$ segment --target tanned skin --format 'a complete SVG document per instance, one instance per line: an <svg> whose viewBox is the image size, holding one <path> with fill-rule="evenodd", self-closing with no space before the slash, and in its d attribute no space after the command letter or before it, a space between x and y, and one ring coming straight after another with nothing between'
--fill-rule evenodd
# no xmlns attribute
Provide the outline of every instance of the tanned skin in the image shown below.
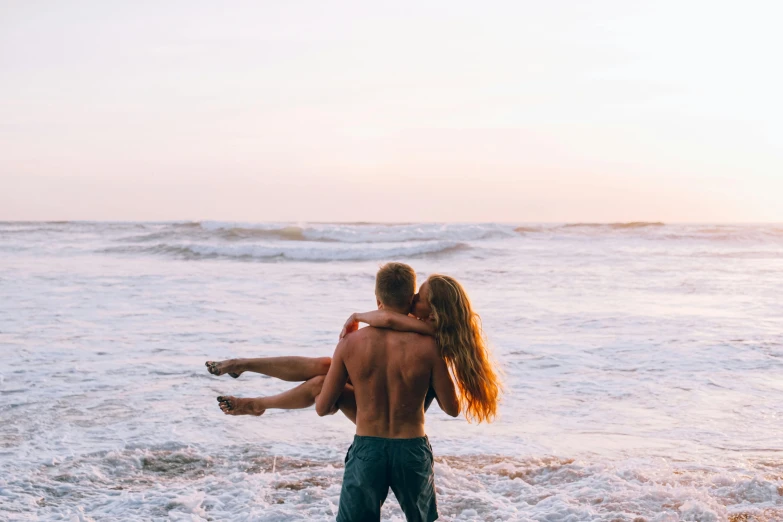
<svg viewBox="0 0 783 522"><path fill-rule="evenodd" d="M414 333L367 327L345 336L337 346L320 394L316 399L316 411L321 416L337 412L341 395L349 378L354 388L356 404L356 435L388 438L414 438L425 436L424 424L425 398L431 386L442 410L454 418L459 414L459 404L452 379L435 340L431 337Z"/></svg>

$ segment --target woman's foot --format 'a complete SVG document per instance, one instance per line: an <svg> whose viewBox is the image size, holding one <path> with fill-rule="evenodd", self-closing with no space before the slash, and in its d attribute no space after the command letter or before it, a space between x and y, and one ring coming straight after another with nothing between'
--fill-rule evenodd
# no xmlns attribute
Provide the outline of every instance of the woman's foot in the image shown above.
<svg viewBox="0 0 783 522"><path fill-rule="evenodd" d="M231 396L218 396L217 399L221 410L228 415L249 415L258 416L262 415L265 411L259 399L251 398L238 398Z"/></svg>
<svg viewBox="0 0 783 522"><path fill-rule="evenodd" d="M216 361L207 361L205 365L210 373L217 376L227 374L234 378L238 378L244 372L238 368L238 359L232 359L230 360L214 362Z"/></svg>

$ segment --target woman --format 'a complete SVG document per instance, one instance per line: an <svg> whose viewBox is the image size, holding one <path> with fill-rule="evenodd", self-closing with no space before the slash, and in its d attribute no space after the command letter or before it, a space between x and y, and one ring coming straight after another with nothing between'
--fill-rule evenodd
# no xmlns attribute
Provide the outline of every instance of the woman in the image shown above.
<svg viewBox="0 0 783 522"><path fill-rule="evenodd" d="M460 284L450 276L431 275L421 286L419 292L415 295L411 310L412 317L384 310L352 314L340 334L340 338L356 330L360 321L375 327L414 332L435 337L442 354L456 381L461 410L468 421L491 422L496 415L501 388L500 381L484 339L479 316L473 311L469 298ZM296 409L311 406L320 391L331 361L330 357L318 358L292 357L273 357L275 358L241 359L205 363L211 374L218 375L229 374L235 378L245 371L252 371L290 381L305 381L301 385L276 396L251 399L228 397L218 397L221 409L225 414L238 415L246 414L261 415L268 408ZM356 409L352 387L348 385L339 403L341 411L355 423Z"/></svg>

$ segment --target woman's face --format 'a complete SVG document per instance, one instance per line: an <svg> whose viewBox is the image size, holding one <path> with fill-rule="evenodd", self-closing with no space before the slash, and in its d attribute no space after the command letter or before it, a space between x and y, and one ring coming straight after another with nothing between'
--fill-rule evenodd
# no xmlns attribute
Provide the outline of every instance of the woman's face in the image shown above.
<svg viewBox="0 0 783 522"><path fill-rule="evenodd" d="M423 320L427 320L432 312L429 300L429 287L428 282L425 281L420 287L419 292L415 294L411 308L411 313L418 318Z"/></svg>

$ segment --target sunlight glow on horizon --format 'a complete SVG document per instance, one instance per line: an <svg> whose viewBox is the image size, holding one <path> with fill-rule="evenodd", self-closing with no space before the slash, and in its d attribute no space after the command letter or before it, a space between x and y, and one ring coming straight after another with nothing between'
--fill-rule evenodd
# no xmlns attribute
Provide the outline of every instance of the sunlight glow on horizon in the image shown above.
<svg viewBox="0 0 783 522"><path fill-rule="evenodd" d="M776 65L783 40L777 28L783 9L776 3L674 2L506 2L479 6L465 1L391 4L294 2L284 4L232 3L229 10L207 2L165 2L152 6L90 2L3 5L0 15L0 220L163 220L202 219L249 221L746 222L783 222L783 70Z"/></svg>

